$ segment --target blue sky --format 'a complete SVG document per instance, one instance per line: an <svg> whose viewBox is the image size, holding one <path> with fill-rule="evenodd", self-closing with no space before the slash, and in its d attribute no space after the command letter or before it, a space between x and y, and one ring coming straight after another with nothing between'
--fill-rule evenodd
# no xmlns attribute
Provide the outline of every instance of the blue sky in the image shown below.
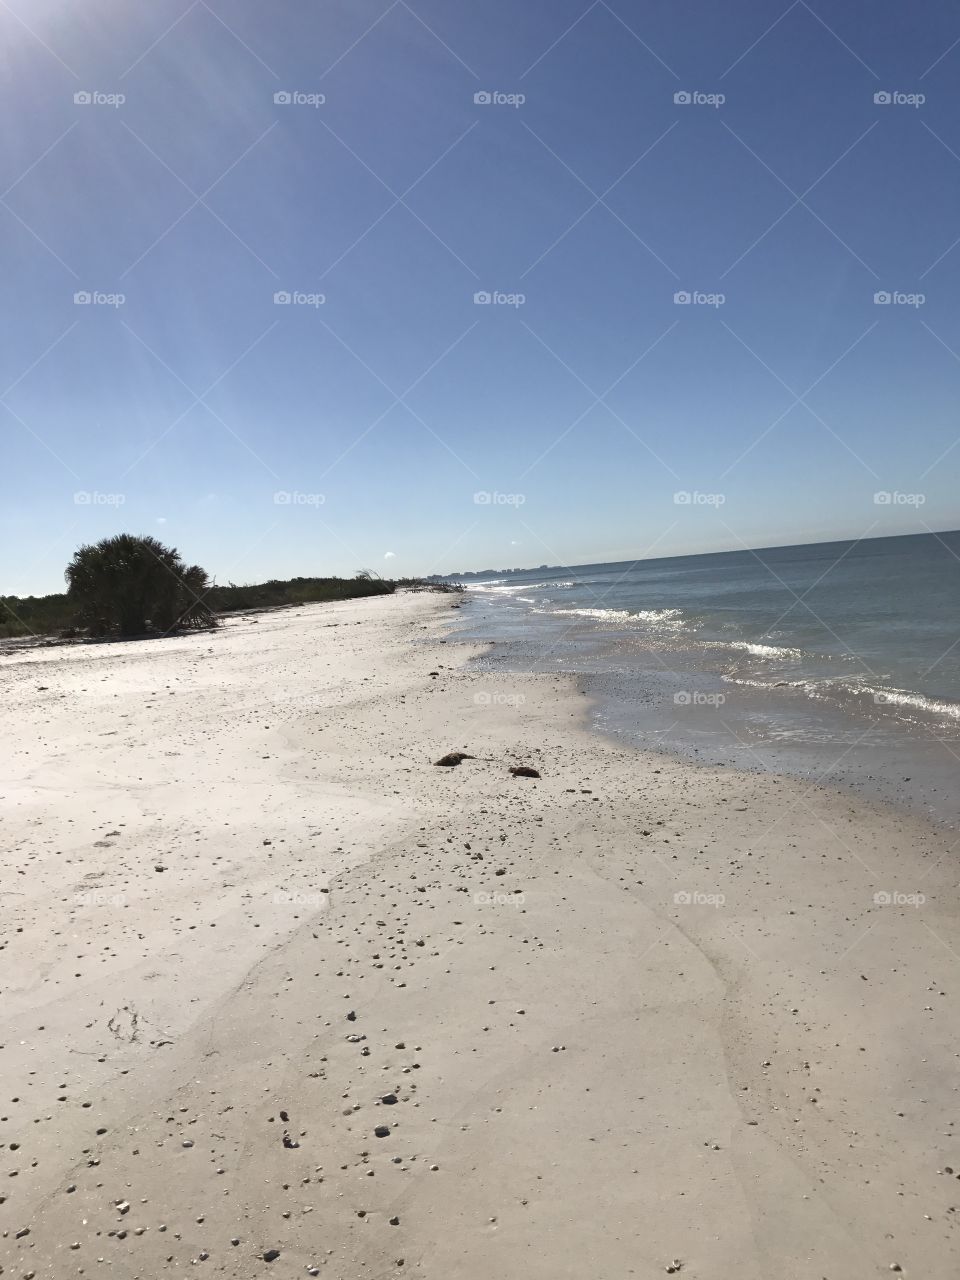
<svg viewBox="0 0 960 1280"><path fill-rule="evenodd" d="M960 11L875 0L843 4L491 0L455 5L435 0L157 0L135 8L122 0L9 0L0 10L4 65L0 222L5 300L0 365L3 454L0 592L56 591L75 546L121 530L154 533L225 582L371 569L395 574L631 558L960 526L957 477L960 387L960 110Z"/></svg>

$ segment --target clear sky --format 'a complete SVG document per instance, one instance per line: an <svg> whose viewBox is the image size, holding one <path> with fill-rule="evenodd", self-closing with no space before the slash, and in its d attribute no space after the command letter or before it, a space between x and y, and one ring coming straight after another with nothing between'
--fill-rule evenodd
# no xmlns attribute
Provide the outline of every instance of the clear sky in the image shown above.
<svg viewBox="0 0 960 1280"><path fill-rule="evenodd" d="M121 530L156 534L225 582L373 569L392 574L611 560L960 526L960 221L960 9L940 3L669 0L275 0L5 0L0 6L3 70L0 172L2 247L0 593L61 590L63 568L77 545Z"/></svg>

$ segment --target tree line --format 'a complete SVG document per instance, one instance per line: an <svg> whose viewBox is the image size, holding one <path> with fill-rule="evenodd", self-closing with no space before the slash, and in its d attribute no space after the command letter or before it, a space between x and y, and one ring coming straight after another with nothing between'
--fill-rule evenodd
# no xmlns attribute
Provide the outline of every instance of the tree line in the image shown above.
<svg viewBox="0 0 960 1280"><path fill-rule="evenodd" d="M317 577L274 580L254 585L215 585L201 566L187 564L177 552L152 537L121 534L78 549L64 572L68 591L40 597L0 596L0 637L59 634L69 637L126 637L167 634L181 630L215 626L221 613L393 593L398 585L361 569L355 578Z"/></svg>

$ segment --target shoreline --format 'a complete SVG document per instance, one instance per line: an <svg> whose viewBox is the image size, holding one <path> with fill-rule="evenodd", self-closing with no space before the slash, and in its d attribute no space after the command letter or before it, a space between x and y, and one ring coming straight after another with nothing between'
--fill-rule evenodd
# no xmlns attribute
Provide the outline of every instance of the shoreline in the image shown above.
<svg viewBox="0 0 960 1280"><path fill-rule="evenodd" d="M462 630L469 639L490 646L481 659L492 673L567 672L576 678L592 709L591 729L610 741L701 767L705 760L740 772L773 773L806 783L825 780L843 794L883 803L956 832L960 829L960 803L955 782L960 743L953 730L867 719L858 713L774 684L752 688L705 671L680 646L661 658L659 650L625 649L614 658L610 644L639 639L629 634L614 636L585 624L565 630L560 641L549 644L550 631L516 640L517 623L509 623L505 634L497 634L499 602L492 609L483 596L468 594L465 600L477 608L476 621L465 621Z"/></svg>
<svg viewBox="0 0 960 1280"><path fill-rule="evenodd" d="M957 869L948 834L903 812L790 780L686 763L605 740L590 727L586 699L560 674L492 675L463 665L481 647L449 634L449 599L402 596L307 606L137 653L135 645L0 663L16 729L7 739L3 921L7 944L0 1058L10 1097L0 1129L8 1173L0 1261L12 1274L164 1276L201 1258L220 1275L376 1274L571 1276L584 1268L652 1278L680 1259L684 1275L752 1280L888 1272L947 1274L957 1257L960 1190L943 1166L960 1167L955 1125ZM451 770L430 763L450 749L477 755ZM542 781L509 777L511 763L535 764Z"/></svg>

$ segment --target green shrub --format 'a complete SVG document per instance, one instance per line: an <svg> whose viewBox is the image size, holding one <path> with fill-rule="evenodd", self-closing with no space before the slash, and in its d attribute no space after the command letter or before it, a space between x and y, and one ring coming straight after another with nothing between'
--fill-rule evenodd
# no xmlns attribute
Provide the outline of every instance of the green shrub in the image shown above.
<svg viewBox="0 0 960 1280"><path fill-rule="evenodd" d="M216 617L207 596L210 586L206 573L198 566L186 566L176 550L166 547L153 537L122 534L79 548L65 572L68 588L68 598L75 610L77 622L95 635L118 634L125 637L143 634L150 630L166 633L176 628L215 625Z"/></svg>

